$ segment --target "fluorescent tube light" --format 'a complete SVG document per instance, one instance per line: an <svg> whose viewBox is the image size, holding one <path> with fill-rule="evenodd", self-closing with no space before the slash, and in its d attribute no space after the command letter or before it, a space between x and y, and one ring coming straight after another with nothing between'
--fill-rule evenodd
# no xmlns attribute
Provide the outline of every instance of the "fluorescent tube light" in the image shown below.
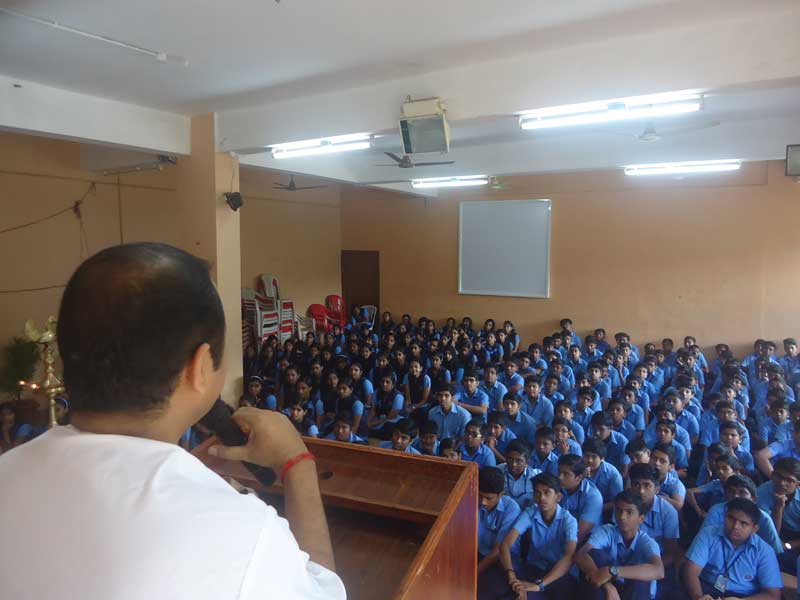
<svg viewBox="0 0 800 600"><path fill-rule="evenodd" d="M273 158L277 159L328 154L350 151L368 149L371 145L371 133L357 133L344 135L298 141L271 145Z"/></svg>
<svg viewBox="0 0 800 600"><path fill-rule="evenodd" d="M626 166L624 169L625 174L630 176L653 175L694 174L699 173L722 172L739 170L741 166L741 160L735 159L723 159L721 160L695 161L643 164Z"/></svg>
<svg viewBox="0 0 800 600"><path fill-rule="evenodd" d="M639 119L646 119L694 112L702 109L702 96L695 92L677 92L675 93L658 94L543 108L519 113L521 129L529 130L612 122Z"/></svg>
<svg viewBox="0 0 800 600"><path fill-rule="evenodd" d="M488 176L484 175L475 175L473 176L447 177L429 178L412 180L412 187L416 189L425 189L447 187L465 187L486 185L490 182Z"/></svg>

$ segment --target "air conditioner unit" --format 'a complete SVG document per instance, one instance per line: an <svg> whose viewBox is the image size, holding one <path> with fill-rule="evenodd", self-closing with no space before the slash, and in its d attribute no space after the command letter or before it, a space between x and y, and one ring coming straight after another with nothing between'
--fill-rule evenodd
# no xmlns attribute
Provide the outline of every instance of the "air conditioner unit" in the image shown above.
<svg viewBox="0 0 800 600"><path fill-rule="evenodd" d="M399 121L399 125L404 154L435 153L449 153L450 137L450 130L440 98L434 98L404 103L402 108L403 116Z"/></svg>

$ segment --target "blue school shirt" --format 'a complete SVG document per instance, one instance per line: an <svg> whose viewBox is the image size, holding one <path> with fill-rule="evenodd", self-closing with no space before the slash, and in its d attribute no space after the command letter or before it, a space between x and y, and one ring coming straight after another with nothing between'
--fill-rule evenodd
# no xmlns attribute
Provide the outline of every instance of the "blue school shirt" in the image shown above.
<svg viewBox="0 0 800 600"><path fill-rule="evenodd" d="M603 506L603 496L591 480L583 478L575 492L569 493L563 489L560 505L571 513L574 518L579 522L584 521L592 523L595 527L601 523Z"/></svg>
<svg viewBox="0 0 800 600"><path fill-rule="evenodd" d="M421 455L421 452L415 449L410 443L402 453L407 453L415 455ZM391 450L393 449L392 447L393 441L383 441L378 444L378 447Z"/></svg>
<svg viewBox="0 0 800 600"><path fill-rule="evenodd" d="M679 527L679 519L677 510L666 500L659 496L655 496L652 507L645 514L645 519L640 527L640 531L642 531L655 540L659 547L660 553L664 552L663 540L676 540L680 538ZM611 519L616 523L615 516Z"/></svg>
<svg viewBox="0 0 800 600"><path fill-rule="evenodd" d="M510 428L505 428L499 438L496 438L496 450L502 454L505 455L509 443L518 438Z"/></svg>
<svg viewBox="0 0 800 600"><path fill-rule="evenodd" d="M557 477L558 475L558 455L551 451L548 456L543 459L539 457L537 452L533 451L529 462L530 466L543 472L549 473Z"/></svg>
<svg viewBox="0 0 800 600"><path fill-rule="evenodd" d="M606 456L606 460L621 471L623 466L626 454L625 453L628 441L624 435L612 429L609 436L605 441L607 451Z"/></svg>
<svg viewBox="0 0 800 600"><path fill-rule="evenodd" d="M695 495L700 495L703 501L704 505L710 507L724 501L725 499L725 494L723 482L717 478L706 483L701 484L698 476L698 489ZM706 473L704 480L708 477L706 468L702 470Z"/></svg>
<svg viewBox="0 0 800 600"><path fill-rule="evenodd" d="M506 373L504 372L498 376L498 382L500 383L508 389L510 389L512 385L518 385L520 390L524 385L524 378L520 374L515 372L511 377L508 377Z"/></svg>
<svg viewBox="0 0 800 600"><path fill-rule="evenodd" d="M612 389L620 388L625 385L625 381L629 374L630 374L629 369L625 366L620 367L619 369L615 366L609 366L608 371Z"/></svg>
<svg viewBox="0 0 800 600"><path fill-rule="evenodd" d="M767 543L756 535L751 535L749 539L738 548L734 548L725 534L724 526L703 528L694 540L685 557L702 568L700 579L713 587L720 574L727 577L726 594L733 594L743 597L752 595L766 588L783 588L780 570L776 556ZM729 569L724 575L725 564Z"/></svg>
<svg viewBox="0 0 800 600"><path fill-rule="evenodd" d="M603 460L600 465L597 471L590 479L601 493L604 503L611 502L624 488L622 477L619 471L611 464Z"/></svg>
<svg viewBox="0 0 800 600"><path fill-rule="evenodd" d="M351 432L349 440L345 443L358 443L362 444L367 441ZM337 441L334 433L330 433L323 438L326 440L330 440Z"/></svg>
<svg viewBox="0 0 800 600"><path fill-rule="evenodd" d="M488 446L481 444L474 454L470 455L466 447L462 445L461 452L461 458L465 461L475 462L479 467L492 466L492 467L496 466L496 459L494 454Z"/></svg>
<svg viewBox="0 0 800 600"><path fill-rule="evenodd" d="M716 416L709 412L705 412L704 417L708 414L710 416L705 419L705 423L701 422L701 431L698 444L707 447L714 443L719 441L719 422ZM740 448L749 452L750 450L750 438L747 428L739 423L740 439Z"/></svg>
<svg viewBox="0 0 800 600"><path fill-rule="evenodd" d="M684 409L680 414L676 416L675 423L685 429L691 438L699 436L700 426L698 421L694 414Z"/></svg>
<svg viewBox="0 0 800 600"><path fill-rule="evenodd" d="M574 454L578 456L583 456L581 445L576 441L572 439L567 439L569 448L567 454ZM556 446L553 451L553 454L560 458L562 454L560 450L556 444Z"/></svg>
<svg viewBox="0 0 800 600"><path fill-rule="evenodd" d="M585 430L580 424L573 420L570 423L570 429L577 443L582 445L585 440Z"/></svg>
<svg viewBox="0 0 800 600"><path fill-rule="evenodd" d="M637 404L633 404L625 410L627 410L625 417L625 420L629 422L633 426L635 431L644 431L646 426L645 423L645 415L642 407Z"/></svg>
<svg viewBox="0 0 800 600"><path fill-rule="evenodd" d="M526 442L529 446L533 446L535 439L536 424L534 420L520 409L515 417L511 417L507 415L509 424L507 427L513 431L517 438L521 439Z"/></svg>
<svg viewBox="0 0 800 600"><path fill-rule="evenodd" d="M685 498L686 493L686 489L675 470L671 469L668 473L664 482L660 484L659 493L664 494L672 498L676 496L683 498Z"/></svg>
<svg viewBox="0 0 800 600"><path fill-rule="evenodd" d="M769 444L776 442L787 442L793 439L793 423L788 419L784 422L778 425L772 418L768 418L764 424L759 429L759 437Z"/></svg>
<svg viewBox="0 0 800 600"><path fill-rule="evenodd" d="M597 412L603 410L602 402L600 395L597 390L593 388L591 391L592 393L592 402L588 408L593 412L591 413ZM578 388L572 390L568 396L569 400L577 413L577 394ZM586 429L587 425L583 427Z"/></svg>
<svg viewBox="0 0 800 600"><path fill-rule="evenodd" d="M485 406L488 408L490 402L487 394L480 389L476 389L475 393L471 395L465 390L457 393L456 398L458 402L470 405L476 407ZM485 424L487 417L487 412L481 416Z"/></svg>
<svg viewBox="0 0 800 600"><path fill-rule="evenodd" d="M688 432L681 426L676 424L676 432L673 440L683 446L686 452L690 452L692 447L691 440ZM657 436L656 431L657 421L653 420L644 431L643 438L648 447L651 448L657 443Z"/></svg>
<svg viewBox="0 0 800 600"><path fill-rule="evenodd" d="M354 392L359 398L362 402L367 403L372 397L374 393L374 387L371 381L364 376L359 382L354 381L353 383L356 388Z"/></svg>
<svg viewBox="0 0 800 600"><path fill-rule="evenodd" d="M783 442L777 442L771 443L768 447L772 453L771 461L772 463L781 458L789 457L797 459L800 459L800 450L792 437L790 440Z"/></svg>
<svg viewBox="0 0 800 600"><path fill-rule="evenodd" d="M602 380L592 385L592 387L598 394L601 402L611 397L611 389L609 385Z"/></svg>
<svg viewBox="0 0 800 600"><path fill-rule="evenodd" d="M549 572L558 560L563 557L566 545L571 542L577 543L578 523L568 510L558 506L552 521L549 525L545 522L538 507L532 506L521 513L513 527L521 535L530 530L531 541L526 558L526 564L531 566L543 572Z"/></svg>
<svg viewBox="0 0 800 600"><path fill-rule="evenodd" d="M576 408L574 412L573 422L579 424L586 434L590 427L591 418L595 411L589 406L585 411L581 411Z"/></svg>
<svg viewBox="0 0 800 600"><path fill-rule="evenodd" d="M499 467L503 473L505 481L504 491L506 496L512 499L524 510L533 504L534 487L532 481L534 477L543 471L527 465L519 478L515 478L510 472L507 464L504 463Z"/></svg>
<svg viewBox="0 0 800 600"><path fill-rule="evenodd" d="M610 555L610 566L632 566L650 563L653 556L660 556L658 543L640 528L630 545L626 545L618 527L612 524L608 524L597 528L590 536L587 543L593 548L604 550Z"/></svg>
<svg viewBox="0 0 800 600"><path fill-rule="evenodd" d="M555 406L557 403L565 400L565 395L556 390L549 394L540 393L540 395L546 398Z"/></svg>
<svg viewBox="0 0 800 600"><path fill-rule="evenodd" d="M636 427L626 418L621 422L619 426L614 426L613 430L624 435L629 442L632 441L638 437L638 433Z"/></svg>
<svg viewBox="0 0 800 600"><path fill-rule="evenodd" d="M462 407L452 404L450 411L446 415L440 406L436 406L429 411L427 418L437 424L439 439L451 438L458 439L463 438L466 425L472 418L470 413Z"/></svg>
<svg viewBox="0 0 800 600"><path fill-rule="evenodd" d="M497 505L494 510L490 511L483 507L478 508L478 553L482 556L489 554L497 544L501 543L514 525L520 513L520 509L516 502L505 496L501 496Z"/></svg>
<svg viewBox="0 0 800 600"><path fill-rule="evenodd" d="M566 363L574 373L583 373L587 370L588 366L587 361L582 358L579 358L578 361L574 361L571 359L567 359Z"/></svg>
<svg viewBox="0 0 800 600"><path fill-rule="evenodd" d="M523 404L519 412L525 412L534 422L537 429L543 426L551 427L554 414L554 408L552 403L547 398L540 394L533 404L528 396L523 396Z"/></svg>
<svg viewBox="0 0 800 600"><path fill-rule="evenodd" d="M658 393L662 390L665 382L665 373L663 368L656 366L653 372L648 375L647 381L652 385L654 390Z"/></svg>
<svg viewBox="0 0 800 600"><path fill-rule="evenodd" d="M422 448L422 443L421 439L417 438L410 444L422 455L439 456L439 449L440 443L437 439L434 444L433 452L430 454L426 453Z"/></svg>
<svg viewBox="0 0 800 600"><path fill-rule="evenodd" d="M489 409L496 411L503 411L502 402L503 399L508 392L507 387L498 381L497 380L493 386L488 386L484 381L478 388L487 395L489 399Z"/></svg>
<svg viewBox="0 0 800 600"><path fill-rule="evenodd" d="M759 529L757 533L777 554L783 553L784 549L773 520L770 514L759 508L760 514L758 525ZM713 527L724 527L724 523L727 510L727 502L723 501L714 504L707 512L707 515L700 528Z"/></svg>

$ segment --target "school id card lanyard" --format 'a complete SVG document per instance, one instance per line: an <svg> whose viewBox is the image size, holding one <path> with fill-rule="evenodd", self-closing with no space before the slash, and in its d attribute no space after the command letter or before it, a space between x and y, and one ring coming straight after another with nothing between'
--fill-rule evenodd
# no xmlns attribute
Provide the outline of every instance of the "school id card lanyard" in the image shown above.
<svg viewBox="0 0 800 600"><path fill-rule="evenodd" d="M723 595L726 591L729 580L729 574L734 565L737 561L745 552L745 547L739 553L732 556L732 560L729 564L726 549L724 543L722 547L723 561L723 565L724 569L722 573L717 576L713 587Z"/></svg>

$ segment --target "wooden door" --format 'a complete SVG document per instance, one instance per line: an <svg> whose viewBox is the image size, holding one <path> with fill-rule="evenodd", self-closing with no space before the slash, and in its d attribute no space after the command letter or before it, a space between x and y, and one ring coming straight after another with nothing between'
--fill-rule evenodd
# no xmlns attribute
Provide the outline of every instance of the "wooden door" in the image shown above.
<svg viewBox="0 0 800 600"><path fill-rule="evenodd" d="M346 313L349 319L352 305L373 305L380 308L380 284L379 251L341 251L341 272L342 294L344 301Z"/></svg>

